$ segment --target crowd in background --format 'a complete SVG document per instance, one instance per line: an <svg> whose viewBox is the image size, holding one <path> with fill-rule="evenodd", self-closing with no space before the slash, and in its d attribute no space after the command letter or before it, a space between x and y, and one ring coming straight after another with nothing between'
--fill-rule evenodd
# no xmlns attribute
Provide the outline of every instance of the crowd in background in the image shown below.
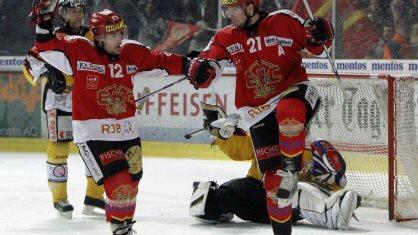
<svg viewBox="0 0 418 235"><path fill-rule="evenodd" d="M357 59L418 59L418 0L337 0L335 19L335 26L336 43L334 47L336 58ZM204 48L219 27L221 22L223 27L228 24L227 19L218 19L218 0L174 0L170 1L152 0L88 0L88 15L96 11L107 8L117 11L123 15L129 28L129 38L135 39L152 48L160 43L166 38L167 26L169 21L180 23L199 26L199 30L180 44L167 49L171 52L186 54L191 50L200 50ZM24 55L34 42L34 26L29 22L27 17L32 5L32 1L0 0L0 55ZM262 10L270 12L280 9L291 9L307 19L308 15L301 0L275 0L273 1L262 1ZM319 16L332 19L332 4L335 0L314 0L309 2L314 13Z"/></svg>

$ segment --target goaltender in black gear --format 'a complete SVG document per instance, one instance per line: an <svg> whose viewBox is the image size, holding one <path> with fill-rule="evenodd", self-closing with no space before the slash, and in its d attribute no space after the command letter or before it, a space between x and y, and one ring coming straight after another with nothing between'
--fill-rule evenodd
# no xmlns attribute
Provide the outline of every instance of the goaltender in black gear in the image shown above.
<svg viewBox="0 0 418 235"><path fill-rule="evenodd" d="M258 166L252 147L251 138L248 133L236 126L240 118L235 115L226 116L225 112L218 106L201 103L205 117L204 126L211 134L212 144L219 146L220 150L233 160L242 161L251 159L251 166L246 177L231 180L218 186L214 181L204 182L194 182L189 214L198 220L213 223L224 223L232 220L235 215L243 220L258 223L270 223L267 208L266 199L267 195L263 184L263 177L259 170ZM360 204L360 198L354 191L346 190L345 162L340 153L327 141L319 140L311 143L311 149L306 149L303 155L304 168L298 183L298 192L294 196L292 202L292 223L305 219L313 224L329 229L347 230L355 210Z"/></svg>

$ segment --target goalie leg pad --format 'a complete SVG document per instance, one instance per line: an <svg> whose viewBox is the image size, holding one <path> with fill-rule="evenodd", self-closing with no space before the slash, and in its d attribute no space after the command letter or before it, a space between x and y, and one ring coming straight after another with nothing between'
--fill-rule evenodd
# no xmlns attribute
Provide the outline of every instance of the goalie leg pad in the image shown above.
<svg viewBox="0 0 418 235"><path fill-rule="evenodd" d="M106 221L109 222L119 221L122 222L133 218L135 210L136 204L136 197L138 193L138 187L139 181L133 181L130 173L126 169L104 179L104 187L106 195L105 203Z"/></svg>
<svg viewBox="0 0 418 235"><path fill-rule="evenodd" d="M359 196L353 191L341 190L329 196L330 192L322 188L306 183L298 183L298 205L301 217L307 220L313 224L321 226L330 229L335 229L344 230L348 229L349 224L354 211L358 206Z"/></svg>
<svg viewBox="0 0 418 235"><path fill-rule="evenodd" d="M210 181L206 182L193 182L193 191L191 199L191 203L189 209L189 214L196 219L202 221L212 223L224 223L230 221L235 216L230 212L228 212L226 208L221 204L225 203L221 200L224 198L218 198L217 193L219 186L215 183L217 182Z"/></svg>
<svg viewBox="0 0 418 235"><path fill-rule="evenodd" d="M250 131L254 150L260 170L262 174L269 170L274 170L278 169L281 165L280 149L279 144L279 128L277 124L276 113L272 111L271 113L251 127L250 126Z"/></svg>

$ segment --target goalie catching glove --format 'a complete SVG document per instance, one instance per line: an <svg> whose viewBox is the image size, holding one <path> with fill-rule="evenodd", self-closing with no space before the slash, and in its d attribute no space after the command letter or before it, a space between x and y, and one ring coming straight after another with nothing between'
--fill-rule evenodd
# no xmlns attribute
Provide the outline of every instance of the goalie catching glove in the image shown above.
<svg viewBox="0 0 418 235"><path fill-rule="evenodd" d="M240 135L246 132L236 126L241 118L238 114L234 114L227 116L223 109L217 105L213 105L201 102L201 107L203 111L204 116L204 120L203 125L204 129L208 130L211 135L220 138L227 139L234 134L238 134Z"/></svg>

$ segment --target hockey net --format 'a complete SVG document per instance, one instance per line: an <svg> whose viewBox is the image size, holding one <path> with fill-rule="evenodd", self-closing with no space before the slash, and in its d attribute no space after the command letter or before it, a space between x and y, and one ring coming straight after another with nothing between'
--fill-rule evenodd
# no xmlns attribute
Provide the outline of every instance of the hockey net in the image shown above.
<svg viewBox="0 0 418 235"><path fill-rule="evenodd" d="M310 74L309 79L315 83L319 90L322 102L317 114L313 119L310 128L309 140L324 139L330 141L343 155L347 164L347 188L357 191L363 198L363 205L389 209L389 220L405 221L418 218L418 143L417 137L418 109L416 105L418 94L418 78L404 77L362 75L341 75L343 86L346 91L345 96L334 74Z"/></svg>

